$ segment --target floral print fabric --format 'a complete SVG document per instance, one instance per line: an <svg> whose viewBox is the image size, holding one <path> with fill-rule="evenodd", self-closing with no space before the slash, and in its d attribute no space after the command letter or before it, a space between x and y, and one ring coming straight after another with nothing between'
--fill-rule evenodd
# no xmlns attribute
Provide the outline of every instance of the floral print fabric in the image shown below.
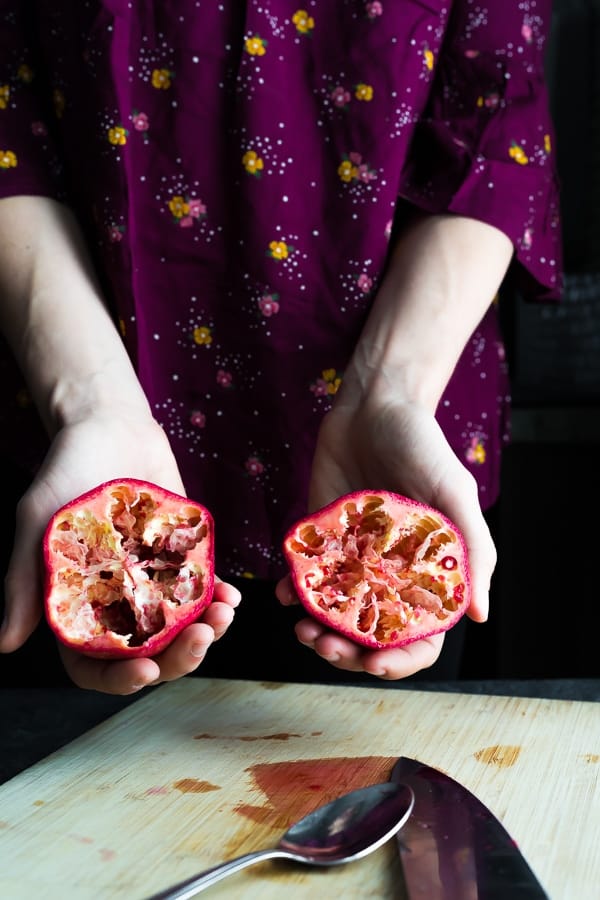
<svg viewBox="0 0 600 900"><path fill-rule="evenodd" d="M75 207L86 231L106 293L155 414L173 443L188 493L211 507L216 519L219 574L276 577L284 572L279 543L287 526L304 513L311 457L319 422L332 403L384 269L398 199L430 212L449 211L477 218L501 228L515 244L515 262L531 297L558 296L561 266L552 133L543 78L543 58L550 0L244 0L85 0L48 3L0 0L0 195L41 194L64 199ZM469 342L438 408L438 418L456 453L477 477L483 507L496 500L501 445L507 440L508 382L494 304ZM13 438L22 459L23 429L31 411L17 380L10 382L7 358L4 440Z"/></svg>

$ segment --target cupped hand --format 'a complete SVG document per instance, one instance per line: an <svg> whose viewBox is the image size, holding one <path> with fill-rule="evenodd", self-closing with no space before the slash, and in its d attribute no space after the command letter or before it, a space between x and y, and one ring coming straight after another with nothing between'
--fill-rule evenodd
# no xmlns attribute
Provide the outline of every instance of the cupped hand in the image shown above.
<svg viewBox="0 0 600 900"><path fill-rule="evenodd" d="M465 538L471 573L472 599L467 613L474 621L483 622L487 619L490 581L496 562L496 549L481 509L475 480L459 461L446 440L433 414L424 407L389 396L368 399L359 404L342 396L324 419L319 435L313 465L309 504L311 510L318 509L340 496L355 490L387 490L402 494L439 509L459 528ZM440 654L443 644L443 634L420 640L399 649L373 650L362 648L311 619L304 619L295 626L298 639L336 667L350 671L364 671L386 679L403 678L432 665ZM282 604L287 605L298 601L288 576L277 585L277 596Z"/></svg>
<svg viewBox="0 0 600 900"><path fill-rule="evenodd" d="M109 417L95 416L65 428L58 432L38 473L17 506L14 546L5 581L5 617L0 634L0 652L10 652L22 646L36 627L43 613L42 539L47 523L56 510L77 496L105 481L123 477L137 478L155 483L175 493L184 494L185 490L171 449L165 434L156 421L149 417L119 418L116 414ZM213 602L198 620L181 632L168 648L155 658L112 661L99 660L79 654L60 645L59 650L67 673L77 686L111 693L126 694L147 685L175 679L190 672L200 664L210 645L224 634L231 622L240 597L235 587L217 580Z"/></svg>

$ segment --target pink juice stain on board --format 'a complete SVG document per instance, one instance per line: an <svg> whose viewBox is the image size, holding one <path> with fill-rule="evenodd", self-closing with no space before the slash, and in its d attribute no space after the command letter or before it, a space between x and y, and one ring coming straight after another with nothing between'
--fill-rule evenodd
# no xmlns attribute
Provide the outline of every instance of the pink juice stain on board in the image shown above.
<svg viewBox="0 0 600 900"><path fill-rule="evenodd" d="M256 787L266 796L263 805L241 804L235 807L234 811L258 824L283 830L318 807L347 792L372 784L389 780L395 757L370 757L317 759L254 764L245 770L251 774Z"/></svg>

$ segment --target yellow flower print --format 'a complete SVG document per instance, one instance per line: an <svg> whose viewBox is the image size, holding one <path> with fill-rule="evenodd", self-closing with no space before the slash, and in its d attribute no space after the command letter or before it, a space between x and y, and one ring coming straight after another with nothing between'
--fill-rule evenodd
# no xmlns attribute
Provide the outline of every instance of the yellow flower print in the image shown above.
<svg viewBox="0 0 600 900"><path fill-rule="evenodd" d="M52 95L54 110L56 117L60 119L63 116L66 104L65 96L62 90L58 88L55 88Z"/></svg>
<svg viewBox="0 0 600 900"><path fill-rule="evenodd" d="M372 100L374 91L372 86L364 83L359 83L355 89L355 96L358 100L367 102Z"/></svg>
<svg viewBox="0 0 600 900"><path fill-rule="evenodd" d="M175 195L168 202L168 207L175 219L180 219L189 214L190 210L189 203L188 204L182 195Z"/></svg>
<svg viewBox="0 0 600 900"><path fill-rule="evenodd" d="M126 326L125 322L123 318L119 318L118 323L119 331L123 339L126 335Z"/></svg>
<svg viewBox="0 0 600 900"><path fill-rule="evenodd" d="M117 146L120 145L125 145L127 142L128 131L121 126L113 126L108 131L108 139L110 143Z"/></svg>
<svg viewBox="0 0 600 900"><path fill-rule="evenodd" d="M546 153L546 154L550 154L552 151L552 146L551 137L549 134L545 134L544 137L544 149Z"/></svg>
<svg viewBox="0 0 600 900"><path fill-rule="evenodd" d="M299 33L304 34L309 34L313 30L315 25L314 18L310 16L306 10L299 10L292 16L292 21Z"/></svg>
<svg viewBox="0 0 600 900"><path fill-rule="evenodd" d="M212 342L212 336L211 329L205 326L199 326L193 329L193 339L196 344L200 345L209 346Z"/></svg>
<svg viewBox="0 0 600 900"><path fill-rule="evenodd" d="M337 393L342 381L341 377L333 367L322 371L321 376L309 387L313 394L318 397L334 395Z"/></svg>
<svg viewBox="0 0 600 900"><path fill-rule="evenodd" d="M358 171L357 167L349 160L343 160L338 169L338 174L341 180L345 182L350 182L357 177Z"/></svg>
<svg viewBox="0 0 600 900"><path fill-rule="evenodd" d="M151 77L151 82L153 87L159 90L166 90L170 88L172 83L173 73L162 67L161 69L153 69Z"/></svg>
<svg viewBox="0 0 600 900"><path fill-rule="evenodd" d="M245 48L247 53L253 56L263 56L266 51L267 41L261 38L257 35L254 35L245 39Z"/></svg>
<svg viewBox="0 0 600 900"><path fill-rule="evenodd" d="M269 245L269 251L268 255L277 260L285 260L289 255L290 248L288 246L284 241L271 241Z"/></svg>
<svg viewBox="0 0 600 900"><path fill-rule="evenodd" d="M429 48L426 48L423 53L424 62L426 67L429 71L433 70L435 61L434 54Z"/></svg>
<svg viewBox="0 0 600 900"><path fill-rule="evenodd" d="M363 183L369 183L377 178L377 174L376 170L370 168L368 164L364 161L361 154L355 151L353 151L342 156L342 161L338 167L337 171L338 175L343 182L356 184Z"/></svg>
<svg viewBox="0 0 600 900"><path fill-rule="evenodd" d="M518 164L523 165L529 164L529 159L523 149L523 148L514 142L513 142L510 147L508 152L510 157L515 160Z"/></svg>
<svg viewBox="0 0 600 900"><path fill-rule="evenodd" d="M0 109L6 109L8 105L10 94L10 87L7 85L0 85Z"/></svg>
<svg viewBox="0 0 600 900"><path fill-rule="evenodd" d="M264 165L263 160L255 151L249 150L242 156L242 162L246 171L250 174L258 176Z"/></svg>
<svg viewBox="0 0 600 900"><path fill-rule="evenodd" d="M474 436L471 440L470 444L466 451L466 458L468 462L480 465L484 464L486 460L486 450L481 440Z"/></svg>
<svg viewBox="0 0 600 900"><path fill-rule="evenodd" d="M12 151L8 150L0 150L0 169L7 169L16 167L18 163L16 154Z"/></svg>
<svg viewBox="0 0 600 900"><path fill-rule="evenodd" d="M34 76L34 71L29 65L25 64L21 64L17 71L17 75L20 80L26 83L32 83Z"/></svg>
<svg viewBox="0 0 600 900"><path fill-rule="evenodd" d="M248 579L252 579L256 577L252 572L248 571L244 571L241 573L241 577L244 578Z"/></svg>

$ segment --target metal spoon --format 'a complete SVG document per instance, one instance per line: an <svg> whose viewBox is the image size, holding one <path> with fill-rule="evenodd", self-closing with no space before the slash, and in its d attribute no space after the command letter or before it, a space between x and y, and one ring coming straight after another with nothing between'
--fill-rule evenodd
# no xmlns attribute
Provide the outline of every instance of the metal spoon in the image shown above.
<svg viewBox="0 0 600 900"><path fill-rule="evenodd" d="M375 850L400 830L410 815L414 802L414 795L411 788L400 783L382 783L355 790L317 809L290 827L280 840L275 848L249 853L209 869L166 890L152 896L149 900L186 900L225 877L255 863L269 859L280 858L316 866L327 866L344 864L361 858Z"/></svg>

